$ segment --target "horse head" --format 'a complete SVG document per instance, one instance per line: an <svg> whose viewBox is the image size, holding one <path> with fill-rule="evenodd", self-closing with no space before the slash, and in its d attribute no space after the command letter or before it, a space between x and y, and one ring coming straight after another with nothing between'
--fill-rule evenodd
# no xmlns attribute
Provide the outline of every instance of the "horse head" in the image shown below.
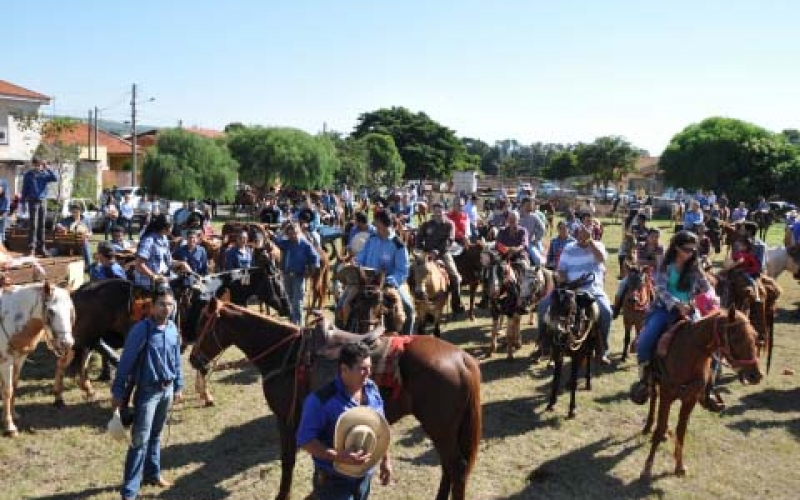
<svg viewBox="0 0 800 500"><path fill-rule="evenodd" d="M647 281L647 274L645 270L641 267L637 265L627 265L628 272L627 277L627 285L630 290L637 290L641 288L646 285Z"/></svg>
<svg viewBox="0 0 800 500"><path fill-rule="evenodd" d="M411 269L411 273L413 277L414 289L414 297L420 300L425 300L427 296L426 289L426 282L430 273L428 266L430 259L429 254L420 250L415 250L413 254L413 259Z"/></svg>
<svg viewBox="0 0 800 500"><path fill-rule="evenodd" d="M577 292L571 289L559 287L554 290L551 296L551 302L546 315L546 322L549 328L561 338L571 333L576 322L578 306L577 301Z"/></svg>
<svg viewBox="0 0 800 500"><path fill-rule="evenodd" d="M73 330L75 319L75 309L68 290L53 286L46 280L42 287L43 313L44 326L52 342L52 348L57 357L61 357L74 345Z"/></svg>
<svg viewBox="0 0 800 500"><path fill-rule="evenodd" d="M762 380L763 375L758 364L756 343L757 333L745 313L737 311L735 307L729 306L727 313L721 312L716 327L715 337L721 353L728 361L737 374L740 381L746 384L757 384Z"/></svg>
<svg viewBox="0 0 800 500"><path fill-rule="evenodd" d="M189 357L190 364L204 376L208 373L210 364L221 355L224 350L232 344L232 340L224 336L218 335L217 328L217 324L225 304L218 299L214 297L200 310L199 319L200 330Z"/></svg>

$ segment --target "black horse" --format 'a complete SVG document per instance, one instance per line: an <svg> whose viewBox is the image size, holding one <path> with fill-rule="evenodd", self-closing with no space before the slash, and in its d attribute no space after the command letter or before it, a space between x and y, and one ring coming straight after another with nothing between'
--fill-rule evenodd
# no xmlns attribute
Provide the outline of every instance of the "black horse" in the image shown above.
<svg viewBox="0 0 800 500"><path fill-rule="evenodd" d="M546 410L552 411L557 399L561 376L564 354L572 358L570 379L567 385L571 393L568 418L574 418L576 411L576 393L578 381L578 367L586 361L586 390L591 390L591 364L593 352L600 347L602 341L599 332L599 310L592 296L578 289L594 280L594 275L588 274L559 286L551 294L551 302L545 318L551 345L554 367L550 398Z"/></svg>

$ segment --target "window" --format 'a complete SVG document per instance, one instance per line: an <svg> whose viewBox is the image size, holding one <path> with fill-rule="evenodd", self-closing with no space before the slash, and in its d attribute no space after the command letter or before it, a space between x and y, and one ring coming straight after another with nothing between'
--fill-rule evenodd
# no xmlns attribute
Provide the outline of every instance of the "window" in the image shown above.
<svg viewBox="0 0 800 500"><path fill-rule="evenodd" d="M8 131L8 127L3 125L4 126L0 126L0 145L8 145L9 143Z"/></svg>

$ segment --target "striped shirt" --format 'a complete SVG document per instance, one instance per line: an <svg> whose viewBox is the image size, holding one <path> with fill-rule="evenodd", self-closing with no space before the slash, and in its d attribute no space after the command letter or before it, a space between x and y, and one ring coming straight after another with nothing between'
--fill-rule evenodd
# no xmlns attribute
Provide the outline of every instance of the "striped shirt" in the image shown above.
<svg viewBox="0 0 800 500"><path fill-rule="evenodd" d="M566 244L561 254L558 263L557 270L566 273L566 280L571 281L576 280L586 273L594 274L594 280L589 285L585 285L580 288L596 296L605 295L603 287L604 280L604 276L606 269L604 264L598 261L590 248L579 246L577 242ZM607 259L607 253L605 247L602 242L595 241L594 245Z"/></svg>

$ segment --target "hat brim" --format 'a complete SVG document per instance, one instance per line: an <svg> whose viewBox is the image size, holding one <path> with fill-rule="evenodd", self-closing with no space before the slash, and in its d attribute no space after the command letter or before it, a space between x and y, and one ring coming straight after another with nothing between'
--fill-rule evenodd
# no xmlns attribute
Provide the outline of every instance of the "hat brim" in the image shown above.
<svg viewBox="0 0 800 500"><path fill-rule="evenodd" d="M370 427L375 434L376 443L369 460L362 464L356 465L346 464L339 462L334 462L334 469L342 475L354 478L361 478L381 460L387 453L390 441L390 426L384 417L372 408L365 406L358 406L350 409L341 414L336 424L334 434L334 447L337 451L343 449L348 432L355 427L365 425Z"/></svg>

